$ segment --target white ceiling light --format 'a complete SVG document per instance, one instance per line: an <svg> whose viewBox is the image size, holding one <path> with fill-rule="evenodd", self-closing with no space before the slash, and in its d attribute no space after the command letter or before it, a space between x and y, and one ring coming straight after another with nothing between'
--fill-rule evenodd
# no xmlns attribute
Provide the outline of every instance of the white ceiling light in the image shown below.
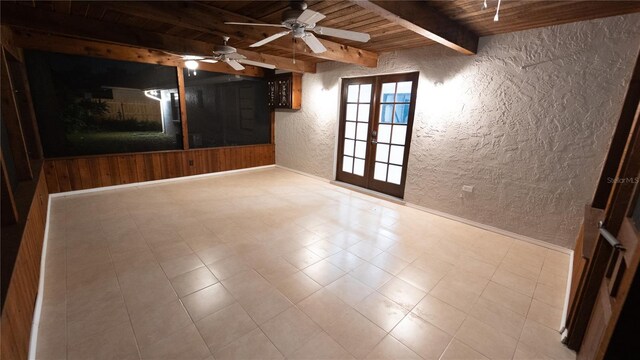
<svg viewBox="0 0 640 360"><path fill-rule="evenodd" d="M189 61L185 61L185 67L190 70L195 70L198 68L199 64L197 61L193 60L187 60Z"/></svg>

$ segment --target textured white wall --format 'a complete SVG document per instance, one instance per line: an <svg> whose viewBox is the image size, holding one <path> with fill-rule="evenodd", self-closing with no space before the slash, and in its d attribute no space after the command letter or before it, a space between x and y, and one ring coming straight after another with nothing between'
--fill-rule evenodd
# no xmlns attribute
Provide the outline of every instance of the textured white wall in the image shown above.
<svg viewBox="0 0 640 360"><path fill-rule="evenodd" d="M562 246L572 247L580 224L584 206L593 195L640 45L640 13L481 38L479 54L464 57L438 45L381 55L378 68L373 69L337 63L319 64L318 74L305 74L303 78L303 109L299 112L276 112L276 164L334 180L338 120L340 78L420 70L417 105L409 160L405 199L409 202ZM460 198L462 184L475 186L473 194Z"/></svg>

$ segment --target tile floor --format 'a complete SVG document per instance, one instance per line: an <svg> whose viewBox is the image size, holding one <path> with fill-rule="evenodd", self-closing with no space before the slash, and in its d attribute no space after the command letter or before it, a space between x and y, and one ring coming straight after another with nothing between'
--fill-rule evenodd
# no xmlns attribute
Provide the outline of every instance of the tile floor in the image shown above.
<svg viewBox="0 0 640 360"><path fill-rule="evenodd" d="M568 255L351 191L280 169L268 169L225 176L205 178L57 198L53 201L47 257L43 308L39 327L37 353L39 359L415 359L573 359L576 355L561 345L559 332L569 259Z"/></svg>

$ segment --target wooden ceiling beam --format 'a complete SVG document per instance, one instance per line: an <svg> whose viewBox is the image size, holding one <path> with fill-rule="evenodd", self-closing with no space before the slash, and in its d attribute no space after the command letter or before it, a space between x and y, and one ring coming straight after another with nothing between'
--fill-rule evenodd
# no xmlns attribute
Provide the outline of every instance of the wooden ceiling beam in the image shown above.
<svg viewBox="0 0 640 360"><path fill-rule="evenodd" d="M258 20L215 7L209 3L205 4L190 2L179 3L171 2L156 2L151 4L142 2L121 2L113 3L107 2L103 4L110 10L129 15L150 19L220 36L226 35L232 38L231 45L235 39L252 43L259 41L283 29L264 27L239 26L224 24L228 21L245 22L260 22ZM295 48L296 53L316 58L373 67L377 66L378 57L377 53L337 43L324 39L319 39L327 49L325 53L315 54L301 41L293 42L289 36L268 43L264 48L271 48L290 52Z"/></svg>
<svg viewBox="0 0 640 360"><path fill-rule="evenodd" d="M444 15L437 10L428 6L426 2L420 1L382 1L350 0L361 7L371 12L435 42L439 43L449 48L466 55L472 55L477 52L479 36L468 29Z"/></svg>
<svg viewBox="0 0 640 360"><path fill-rule="evenodd" d="M214 45L206 42L167 35L130 27L87 18L57 13L41 9L39 9L2 2L2 23L7 25L30 29L43 32L102 42L108 42L123 45L157 50L179 55L187 54L204 56L211 55ZM256 53L251 51L239 50L238 52L245 56L250 60L268 63L274 65L279 69L300 72L315 72L315 64L303 61L297 61L294 65L290 59L276 56ZM224 63L206 65L211 71L254 76L262 76L264 70L253 66L245 65L246 70L238 71L234 70Z"/></svg>
<svg viewBox="0 0 640 360"><path fill-rule="evenodd" d="M129 61L167 66L184 67L184 60L179 56L166 53L162 51L88 40L74 38L19 28L13 28L13 39L15 46L25 49L53 52L74 55L96 57L124 61ZM262 69L254 67L248 67L242 71L235 71L225 64L200 63L199 70L236 74L255 77L261 77L265 75Z"/></svg>

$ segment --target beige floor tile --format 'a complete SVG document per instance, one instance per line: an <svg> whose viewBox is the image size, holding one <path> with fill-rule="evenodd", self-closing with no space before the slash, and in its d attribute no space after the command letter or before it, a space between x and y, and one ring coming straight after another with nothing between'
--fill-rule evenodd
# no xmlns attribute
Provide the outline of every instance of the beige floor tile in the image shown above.
<svg viewBox="0 0 640 360"><path fill-rule="evenodd" d="M124 360L130 360L139 359L138 349L136 344L136 340L130 323L127 322L88 339L81 343L68 348L68 359L72 360L76 359L80 360L93 359Z"/></svg>
<svg viewBox="0 0 640 360"><path fill-rule="evenodd" d="M401 259L387 252L383 252L371 260L370 259L370 263L394 275L398 274L405 268L409 265L409 262Z"/></svg>
<svg viewBox="0 0 640 360"><path fill-rule="evenodd" d="M521 340L517 345L513 360L553 360L553 358L543 354L539 352L534 348L530 346L525 344Z"/></svg>
<svg viewBox="0 0 640 360"><path fill-rule="evenodd" d="M575 359L576 354L560 342L561 337L560 333L536 322L528 319L525 323L520 340L523 343L533 348L538 352L555 359Z"/></svg>
<svg viewBox="0 0 640 360"><path fill-rule="evenodd" d="M345 249L365 239L362 236L356 233L348 231L344 231L329 237L327 237L327 240L340 247Z"/></svg>
<svg viewBox="0 0 640 360"><path fill-rule="evenodd" d="M545 264L543 267L537 282L553 287L565 288L568 280L567 273L567 269L559 269L555 267Z"/></svg>
<svg viewBox="0 0 640 360"><path fill-rule="evenodd" d="M530 306L532 299L515 291L490 281L489 283L480 297L501 305L523 316L526 316Z"/></svg>
<svg viewBox="0 0 640 360"><path fill-rule="evenodd" d="M347 274L325 287L326 289L330 291L348 305L354 306L374 291L375 290L371 288L359 281L351 275Z"/></svg>
<svg viewBox="0 0 640 360"><path fill-rule="evenodd" d="M563 308L564 304L565 298L566 293L564 288L560 287L551 286L540 283L537 283L535 291L533 297L535 299L557 308Z"/></svg>
<svg viewBox="0 0 640 360"><path fill-rule="evenodd" d="M270 282L275 282L279 280L295 273L299 270L299 269L292 265L283 258L282 257L278 257L263 266L256 267L255 270L262 276Z"/></svg>
<svg viewBox="0 0 640 360"><path fill-rule="evenodd" d="M142 359L157 360L192 359L203 359L211 354L194 324L190 324L184 328L179 330L173 334L159 341L148 346L140 346L140 351Z"/></svg>
<svg viewBox="0 0 640 360"><path fill-rule="evenodd" d="M394 278L378 289L378 292L400 305L409 310L413 308L427 293L398 278Z"/></svg>
<svg viewBox="0 0 640 360"><path fill-rule="evenodd" d="M410 263L417 259L421 254L422 252L416 247L404 244L396 244L386 249L386 253L387 252L405 261Z"/></svg>
<svg viewBox="0 0 640 360"><path fill-rule="evenodd" d="M208 268L203 266L194 270L177 276L170 280L173 287L180 298L184 297L194 292L205 288L218 282L218 279L210 272Z"/></svg>
<svg viewBox="0 0 640 360"><path fill-rule="evenodd" d="M372 360L422 360L422 358L410 349L388 334L367 356L365 359Z"/></svg>
<svg viewBox="0 0 640 360"><path fill-rule="evenodd" d="M324 258L328 257L339 252L343 250L342 248L332 243L327 240L320 240L306 247L309 250L319 257Z"/></svg>
<svg viewBox="0 0 640 360"><path fill-rule="evenodd" d="M563 310L551 306L543 302L533 299L531 306L527 315L527 319L533 320L550 328L559 331L561 327L562 314Z"/></svg>
<svg viewBox="0 0 640 360"><path fill-rule="evenodd" d="M289 299L292 303L296 304L310 295L322 288L321 286L310 278L304 273L300 271L276 282L274 284L279 291Z"/></svg>
<svg viewBox="0 0 640 360"><path fill-rule="evenodd" d="M400 306L391 300L376 292L374 292L368 296L355 306L356 310L358 311L379 327L388 332L392 330L395 325L408 313L408 310Z"/></svg>
<svg viewBox="0 0 640 360"><path fill-rule="evenodd" d="M162 278L157 278L151 279L145 282L146 277L142 276L131 283L125 283L121 278L120 282L124 299L130 314L144 311L149 308L162 305L178 299L177 295L168 279L162 274ZM158 268L160 272L163 271Z"/></svg>
<svg viewBox="0 0 640 360"><path fill-rule="evenodd" d="M112 295L107 294L107 298L102 298L88 304L86 310L82 312L77 312L73 315L67 317L66 326L67 338L67 342L71 345L77 344L92 336L124 323L129 322L129 315L122 297L119 292Z"/></svg>
<svg viewBox="0 0 640 360"><path fill-rule="evenodd" d="M284 359L283 355L276 348L259 328L258 328L232 342L214 353L214 357L218 360L233 359L259 360L276 359Z"/></svg>
<svg viewBox="0 0 640 360"><path fill-rule="evenodd" d="M64 322L60 322L54 326L46 327L40 326L38 330L38 334L36 352L36 359L67 359L67 341Z"/></svg>
<svg viewBox="0 0 640 360"><path fill-rule="evenodd" d="M479 321L472 317L467 317L455 337L457 339L461 341L490 359L511 359L515 351L517 340Z"/></svg>
<svg viewBox="0 0 640 360"><path fill-rule="evenodd" d="M288 357L310 340L314 335L322 330L308 317L301 311L294 307L293 306L260 326L263 331L281 353Z"/></svg>
<svg viewBox="0 0 640 360"><path fill-rule="evenodd" d="M500 267L495 273L491 279L494 282L516 291L530 297L533 296L535 289L536 285L536 281L520 276Z"/></svg>
<svg viewBox="0 0 640 360"><path fill-rule="evenodd" d="M228 292L222 284L218 283L193 293L183 298L182 301L192 319L196 321L229 305L235 301L234 297Z"/></svg>
<svg viewBox="0 0 640 360"><path fill-rule="evenodd" d="M432 296L427 295L419 302L413 310L413 313L451 335L454 335L466 317L465 313L446 303Z"/></svg>
<svg viewBox="0 0 640 360"><path fill-rule="evenodd" d="M131 320L138 344L142 347L148 346L174 333L192 323L191 319L180 301L176 301L157 307L151 308L144 312L132 314Z"/></svg>
<svg viewBox="0 0 640 360"><path fill-rule="evenodd" d="M361 242L351 246L346 250L365 260L370 260L383 252L379 249L371 245L365 241Z"/></svg>
<svg viewBox="0 0 640 360"><path fill-rule="evenodd" d="M497 267L494 265L477 259L467 254L460 256L459 261L456 266L460 269L486 279L491 279L496 271Z"/></svg>
<svg viewBox="0 0 640 360"><path fill-rule="evenodd" d="M329 290L323 289L308 297L304 300L298 303L298 308L324 329L327 329L331 323L345 314L351 307L334 295Z"/></svg>
<svg viewBox="0 0 640 360"><path fill-rule="evenodd" d="M449 345L443 354L440 360L487 360L489 359L458 340L454 338Z"/></svg>
<svg viewBox="0 0 640 360"><path fill-rule="evenodd" d="M337 267L346 272L350 271L365 263L361 258L345 250L339 252L328 257L326 260Z"/></svg>
<svg viewBox="0 0 640 360"><path fill-rule="evenodd" d="M367 263L365 263L350 272L350 275L357 279L371 288L376 289L380 287L393 278L393 275L390 274L374 265Z"/></svg>
<svg viewBox="0 0 640 360"><path fill-rule="evenodd" d="M392 330L391 335L424 359L438 359L444 351L451 339L451 336L413 314L411 312Z"/></svg>
<svg viewBox="0 0 640 360"><path fill-rule="evenodd" d="M239 273L222 281L223 286L237 298L247 297L257 292L265 289L271 287L270 283L255 271L252 270Z"/></svg>
<svg viewBox="0 0 640 360"><path fill-rule="evenodd" d="M281 313L293 305L289 300L274 287L270 287L256 292L248 296L236 298L238 301L257 324L261 324Z"/></svg>
<svg viewBox="0 0 640 360"><path fill-rule="evenodd" d="M218 350L240 337L248 333L257 327L255 323L238 303L234 303L226 308L207 316L195 323L198 330L207 345L212 353Z"/></svg>
<svg viewBox="0 0 640 360"><path fill-rule="evenodd" d="M495 303L484 298L480 298L473 306L469 312L469 315L482 322L516 339L518 339L525 321L525 317L505 307L498 303Z"/></svg>
<svg viewBox="0 0 640 360"><path fill-rule="evenodd" d="M224 280L236 275L240 273L251 269L240 256L232 256L217 261L207 265L207 266L216 277L220 280Z"/></svg>
<svg viewBox="0 0 640 360"><path fill-rule="evenodd" d="M336 318L325 330L331 337L356 358L362 358L368 354L382 339L387 333L359 313L352 309L348 309L342 316Z"/></svg>
<svg viewBox="0 0 640 360"><path fill-rule="evenodd" d="M158 246L153 248L153 251L158 261L161 262L171 259L192 254L193 252L186 242L177 242L175 243L163 243Z"/></svg>
<svg viewBox="0 0 640 360"><path fill-rule="evenodd" d="M313 337L299 349L287 358L293 360L315 360L319 359L330 360L345 360L356 359L333 339L323 331L317 334Z"/></svg>
<svg viewBox="0 0 640 360"><path fill-rule="evenodd" d="M204 266L200 259L194 254L184 256L180 257L171 259L160 263L160 264L168 278L172 279L179 275L183 274Z"/></svg>
<svg viewBox="0 0 640 360"><path fill-rule="evenodd" d="M527 278L531 280L537 280L541 270L542 266L542 262L538 261L529 257L525 255L518 254L508 253L505 257L500 265L500 267L506 270L523 277Z"/></svg>
<svg viewBox="0 0 640 360"><path fill-rule="evenodd" d="M293 252L284 255L285 260L286 260L297 268L299 269L303 269L322 260L322 258L311 251L307 249L300 249Z"/></svg>
<svg viewBox="0 0 640 360"><path fill-rule="evenodd" d="M318 283L323 286L328 285L339 278L346 273L326 260L323 260L306 268L302 271L311 278Z"/></svg>
<svg viewBox="0 0 640 360"><path fill-rule="evenodd" d="M410 265L397 275L397 277L414 286L426 292L428 292L435 287L438 283L445 275L445 273L436 270L426 271Z"/></svg>
<svg viewBox="0 0 640 360"><path fill-rule="evenodd" d="M222 259L224 259L232 256L236 254L225 244L220 244L201 250L196 253L203 263L208 265Z"/></svg>

